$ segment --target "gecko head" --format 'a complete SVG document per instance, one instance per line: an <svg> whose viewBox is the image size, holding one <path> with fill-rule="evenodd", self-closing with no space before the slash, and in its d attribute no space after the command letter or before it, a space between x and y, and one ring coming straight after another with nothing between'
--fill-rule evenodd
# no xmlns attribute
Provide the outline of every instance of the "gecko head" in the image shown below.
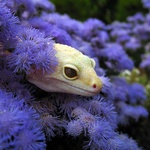
<svg viewBox="0 0 150 150"><path fill-rule="evenodd" d="M86 96L92 96L97 94L101 91L102 85L102 83L100 79L97 75L94 69L95 65L95 61L87 56L82 54L82 53L75 49L69 46L61 44L55 44L56 56L59 62L54 73L50 74L44 73L46 74L42 74L42 71L39 71L39 70L27 75L27 80L42 89L48 92L59 92L75 94Z"/></svg>

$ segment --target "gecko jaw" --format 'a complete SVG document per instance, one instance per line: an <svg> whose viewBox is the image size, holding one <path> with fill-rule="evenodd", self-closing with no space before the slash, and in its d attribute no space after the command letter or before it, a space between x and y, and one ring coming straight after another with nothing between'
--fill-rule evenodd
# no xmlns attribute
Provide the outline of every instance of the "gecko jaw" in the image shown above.
<svg viewBox="0 0 150 150"><path fill-rule="evenodd" d="M44 89L48 92L50 92L50 91L54 92L58 92L67 93L80 95L85 96L93 96L99 93L101 89L101 87L97 88L97 89L92 87L90 88L89 89L89 90L85 88L85 89L75 86L72 84L72 85L61 80L52 78L53 79L51 79L48 81L50 85L51 84L49 87L51 86L53 88L48 88L49 90Z"/></svg>

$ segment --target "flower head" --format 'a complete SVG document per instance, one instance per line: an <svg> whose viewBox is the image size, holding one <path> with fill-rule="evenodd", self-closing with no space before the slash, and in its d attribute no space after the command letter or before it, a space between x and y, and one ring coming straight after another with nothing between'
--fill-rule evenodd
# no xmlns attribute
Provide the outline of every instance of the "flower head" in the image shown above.
<svg viewBox="0 0 150 150"><path fill-rule="evenodd" d="M130 39L130 29L127 29L121 28L119 31L118 28L114 28L116 29L112 30L110 34L112 35L110 36L117 39L115 40L119 43L127 41Z"/></svg>
<svg viewBox="0 0 150 150"><path fill-rule="evenodd" d="M102 89L100 93L102 97L106 100L110 101L114 99L114 92L112 90L112 85L109 78L102 76L99 78L101 79L103 84Z"/></svg>
<svg viewBox="0 0 150 150"><path fill-rule="evenodd" d="M117 71L121 71L125 69L129 69L129 70L133 69L134 66L132 61L127 55L123 49L121 45L117 44L107 44L107 46L103 49L102 49L98 52L97 53L100 57L101 59L104 58L107 60L104 62L109 69L112 69Z"/></svg>
<svg viewBox="0 0 150 150"><path fill-rule="evenodd" d="M62 121L57 117L53 116L48 113L44 113L39 115L41 116L40 120L41 124L45 133L47 140L51 140L51 138L56 136L56 134L59 135L63 134L62 133L62 129L65 128L66 125L64 121Z"/></svg>
<svg viewBox="0 0 150 150"><path fill-rule="evenodd" d="M47 0L31 0L33 4L35 7L36 8L41 8L47 11L55 12L53 11L55 11L55 7L54 4Z"/></svg>
<svg viewBox="0 0 150 150"><path fill-rule="evenodd" d="M150 1L148 0L142 0L143 5L144 7L149 9L150 7Z"/></svg>
<svg viewBox="0 0 150 150"><path fill-rule="evenodd" d="M107 121L103 120L95 122L94 122L92 126L89 128L88 132L90 140L89 144L85 146L88 147L89 147L89 148L94 150L94 148L97 149L108 149L108 141L114 137L115 135L116 137L116 134L112 129Z"/></svg>
<svg viewBox="0 0 150 150"><path fill-rule="evenodd" d="M127 135L123 134L120 134L118 137L123 143L120 149L121 150L126 150L124 149L132 150L136 150L134 149L138 150L142 150L142 148L138 147L137 143L131 138L130 139ZM127 145L127 143L128 143L128 144Z"/></svg>
<svg viewBox="0 0 150 150"><path fill-rule="evenodd" d="M145 19L142 13L136 13L135 15L131 16L130 16L127 18L128 22L136 23L140 22L144 22L145 20Z"/></svg>
<svg viewBox="0 0 150 150"><path fill-rule="evenodd" d="M140 65L141 68L145 68L149 69L150 67L150 54L146 54L148 55L144 55L143 58L143 59Z"/></svg>
<svg viewBox="0 0 150 150"><path fill-rule="evenodd" d="M127 101L127 95L129 87L129 85L125 79L121 78L114 77L113 79L112 77L112 81L113 85L112 83L112 89L114 94L114 98L117 102L118 100L121 101Z"/></svg>
<svg viewBox="0 0 150 150"><path fill-rule="evenodd" d="M66 127L66 132L70 135L74 137L76 137L80 135L83 131L84 129L81 121L79 120L72 120L74 121L70 121Z"/></svg>
<svg viewBox="0 0 150 150"><path fill-rule="evenodd" d="M103 119L107 120L110 124L112 128L116 128L117 124L117 113L115 111L115 106L112 106L114 105L110 103L112 102L108 103L110 102L105 102L107 101L103 98L97 97L99 96L95 96L93 99L87 102L83 105L85 109L89 111L87 112L89 112L93 115L102 119Z"/></svg>
<svg viewBox="0 0 150 150"><path fill-rule="evenodd" d="M27 73L28 73L35 69L44 71L43 72L43 73L46 72L52 73L57 65L57 60L55 56L56 53L53 46L53 41L49 38L44 38L44 34L38 31L39 30L25 28L20 34L19 38L20 40L16 47L15 51L8 57L10 67L14 68L15 73L16 72L20 71L24 71Z"/></svg>
<svg viewBox="0 0 150 150"><path fill-rule="evenodd" d="M126 104L123 102L118 102L116 106L119 107L116 109L120 110L117 112L121 115L117 118L120 118L119 121L121 124L128 124L129 122L128 123L129 118L132 118L136 120L137 121L138 121L140 117L146 117L148 116L148 112L147 111L144 107L139 105L135 106L129 105L130 104Z"/></svg>
<svg viewBox="0 0 150 150"><path fill-rule="evenodd" d="M130 103L136 104L137 103L143 103L146 99L146 93L145 89L142 85L137 83L132 83L134 84L131 84L128 90L128 94L129 98L128 96Z"/></svg>
<svg viewBox="0 0 150 150"><path fill-rule="evenodd" d="M24 100L20 100L18 97L14 98L13 94L0 90L0 137L1 141L0 139L0 145L3 145L10 140L10 141L11 142L6 145L14 147L17 149L21 149L26 148L24 149L29 149L34 148L32 149L44 148L45 146L45 137L42 131L42 128L40 128L40 125L38 121L39 117L37 113L24 102Z"/></svg>
<svg viewBox="0 0 150 150"><path fill-rule="evenodd" d="M140 40L134 37L130 37L130 39L125 43L125 47L126 49L130 49L134 51L135 51L139 48L141 47L141 43Z"/></svg>
<svg viewBox="0 0 150 150"><path fill-rule="evenodd" d="M99 32L101 28L102 30L105 26L105 24L101 21L97 19L93 18L88 19L87 21L85 21L83 25L84 25L83 32L83 38L88 39L86 40L90 40L93 36L94 38Z"/></svg>
<svg viewBox="0 0 150 150"><path fill-rule="evenodd" d="M150 37L150 27L149 23L145 22L142 24L137 24L134 26L133 33L137 38L138 36L138 39L143 41L144 40L148 40Z"/></svg>
<svg viewBox="0 0 150 150"><path fill-rule="evenodd" d="M70 120L72 113L72 111L78 106L79 98L78 100L76 95L72 95L68 94L66 95L62 95L64 96L60 99L63 100L60 104L60 109L62 113L68 117L69 117Z"/></svg>
<svg viewBox="0 0 150 150"><path fill-rule="evenodd" d="M44 133L43 132L39 126L37 125L39 124L33 123L31 125L29 121L28 123L24 129L23 129L18 133L14 136L15 148L16 149L20 149L24 150L29 149L33 150L40 149L44 149L46 148L45 137Z"/></svg>
<svg viewBox="0 0 150 150"><path fill-rule="evenodd" d="M82 23L76 20L72 19L67 15L61 15L57 13L48 14L44 14L43 12L42 18L50 24L55 25L59 28L65 30L70 36L75 35L81 36L82 33L81 30L83 26Z"/></svg>
<svg viewBox="0 0 150 150"><path fill-rule="evenodd" d="M20 29L18 25L19 23L19 19L13 15L11 11L4 5L5 3L0 2L0 42L2 42L3 43L5 48L14 48L15 45L17 41L17 37L16 39L17 34Z"/></svg>
<svg viewBox="0 0 150 150"><path fill-rule="evenodd" d="M22 12L27 11L31 13L35 12L35 9L33 4L32 1L28 0L4 0L6 4L6 6L12 10L14 12L16 12L20 10L20 13L24 13ZM24 6L23 8L21 7Z"/></svg>

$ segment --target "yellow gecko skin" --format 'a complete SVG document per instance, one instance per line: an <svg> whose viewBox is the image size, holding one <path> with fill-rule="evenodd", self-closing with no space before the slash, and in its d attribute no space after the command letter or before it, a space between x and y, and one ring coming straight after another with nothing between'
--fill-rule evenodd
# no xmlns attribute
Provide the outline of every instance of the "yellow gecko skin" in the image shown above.
<svg viewBox="0 0 150 150"><path fill-rule="evenodd" d="M94 69L95 65L95 61L87 56L82 54L82 53L77 50L76 49L66 45L56 43L55 45L54 43L54 47L56 51L56 56L58 60L58 65L54 73L48 74L47 73L43 74L42 71L36 70L32 73L27 75L27 80L45 91L50 92L60 92L74 94L85 96L93 96L97 94L101 91L102 86L102 82L98 76L97 75Z"/></svg>

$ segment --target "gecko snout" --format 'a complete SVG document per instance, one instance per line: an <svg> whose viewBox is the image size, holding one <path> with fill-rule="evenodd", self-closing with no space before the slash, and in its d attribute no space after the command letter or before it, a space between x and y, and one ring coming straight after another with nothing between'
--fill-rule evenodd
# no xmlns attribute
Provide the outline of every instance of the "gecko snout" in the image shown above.
<svg viewBox="0 0 150 150"><path fill-rule="evenodd" d="M102 87L102 82L99 77L98 79L97 77L97 79L93 81L91 85L92 87L92 91L96 93L99 93L101 91Z"/></svg>
<svg viewBox="0 0 150 150"><path fill-rule="evenodd" d="M96 87L97 89L97 85L94 83L92 87L95 89Z"/></svg>

